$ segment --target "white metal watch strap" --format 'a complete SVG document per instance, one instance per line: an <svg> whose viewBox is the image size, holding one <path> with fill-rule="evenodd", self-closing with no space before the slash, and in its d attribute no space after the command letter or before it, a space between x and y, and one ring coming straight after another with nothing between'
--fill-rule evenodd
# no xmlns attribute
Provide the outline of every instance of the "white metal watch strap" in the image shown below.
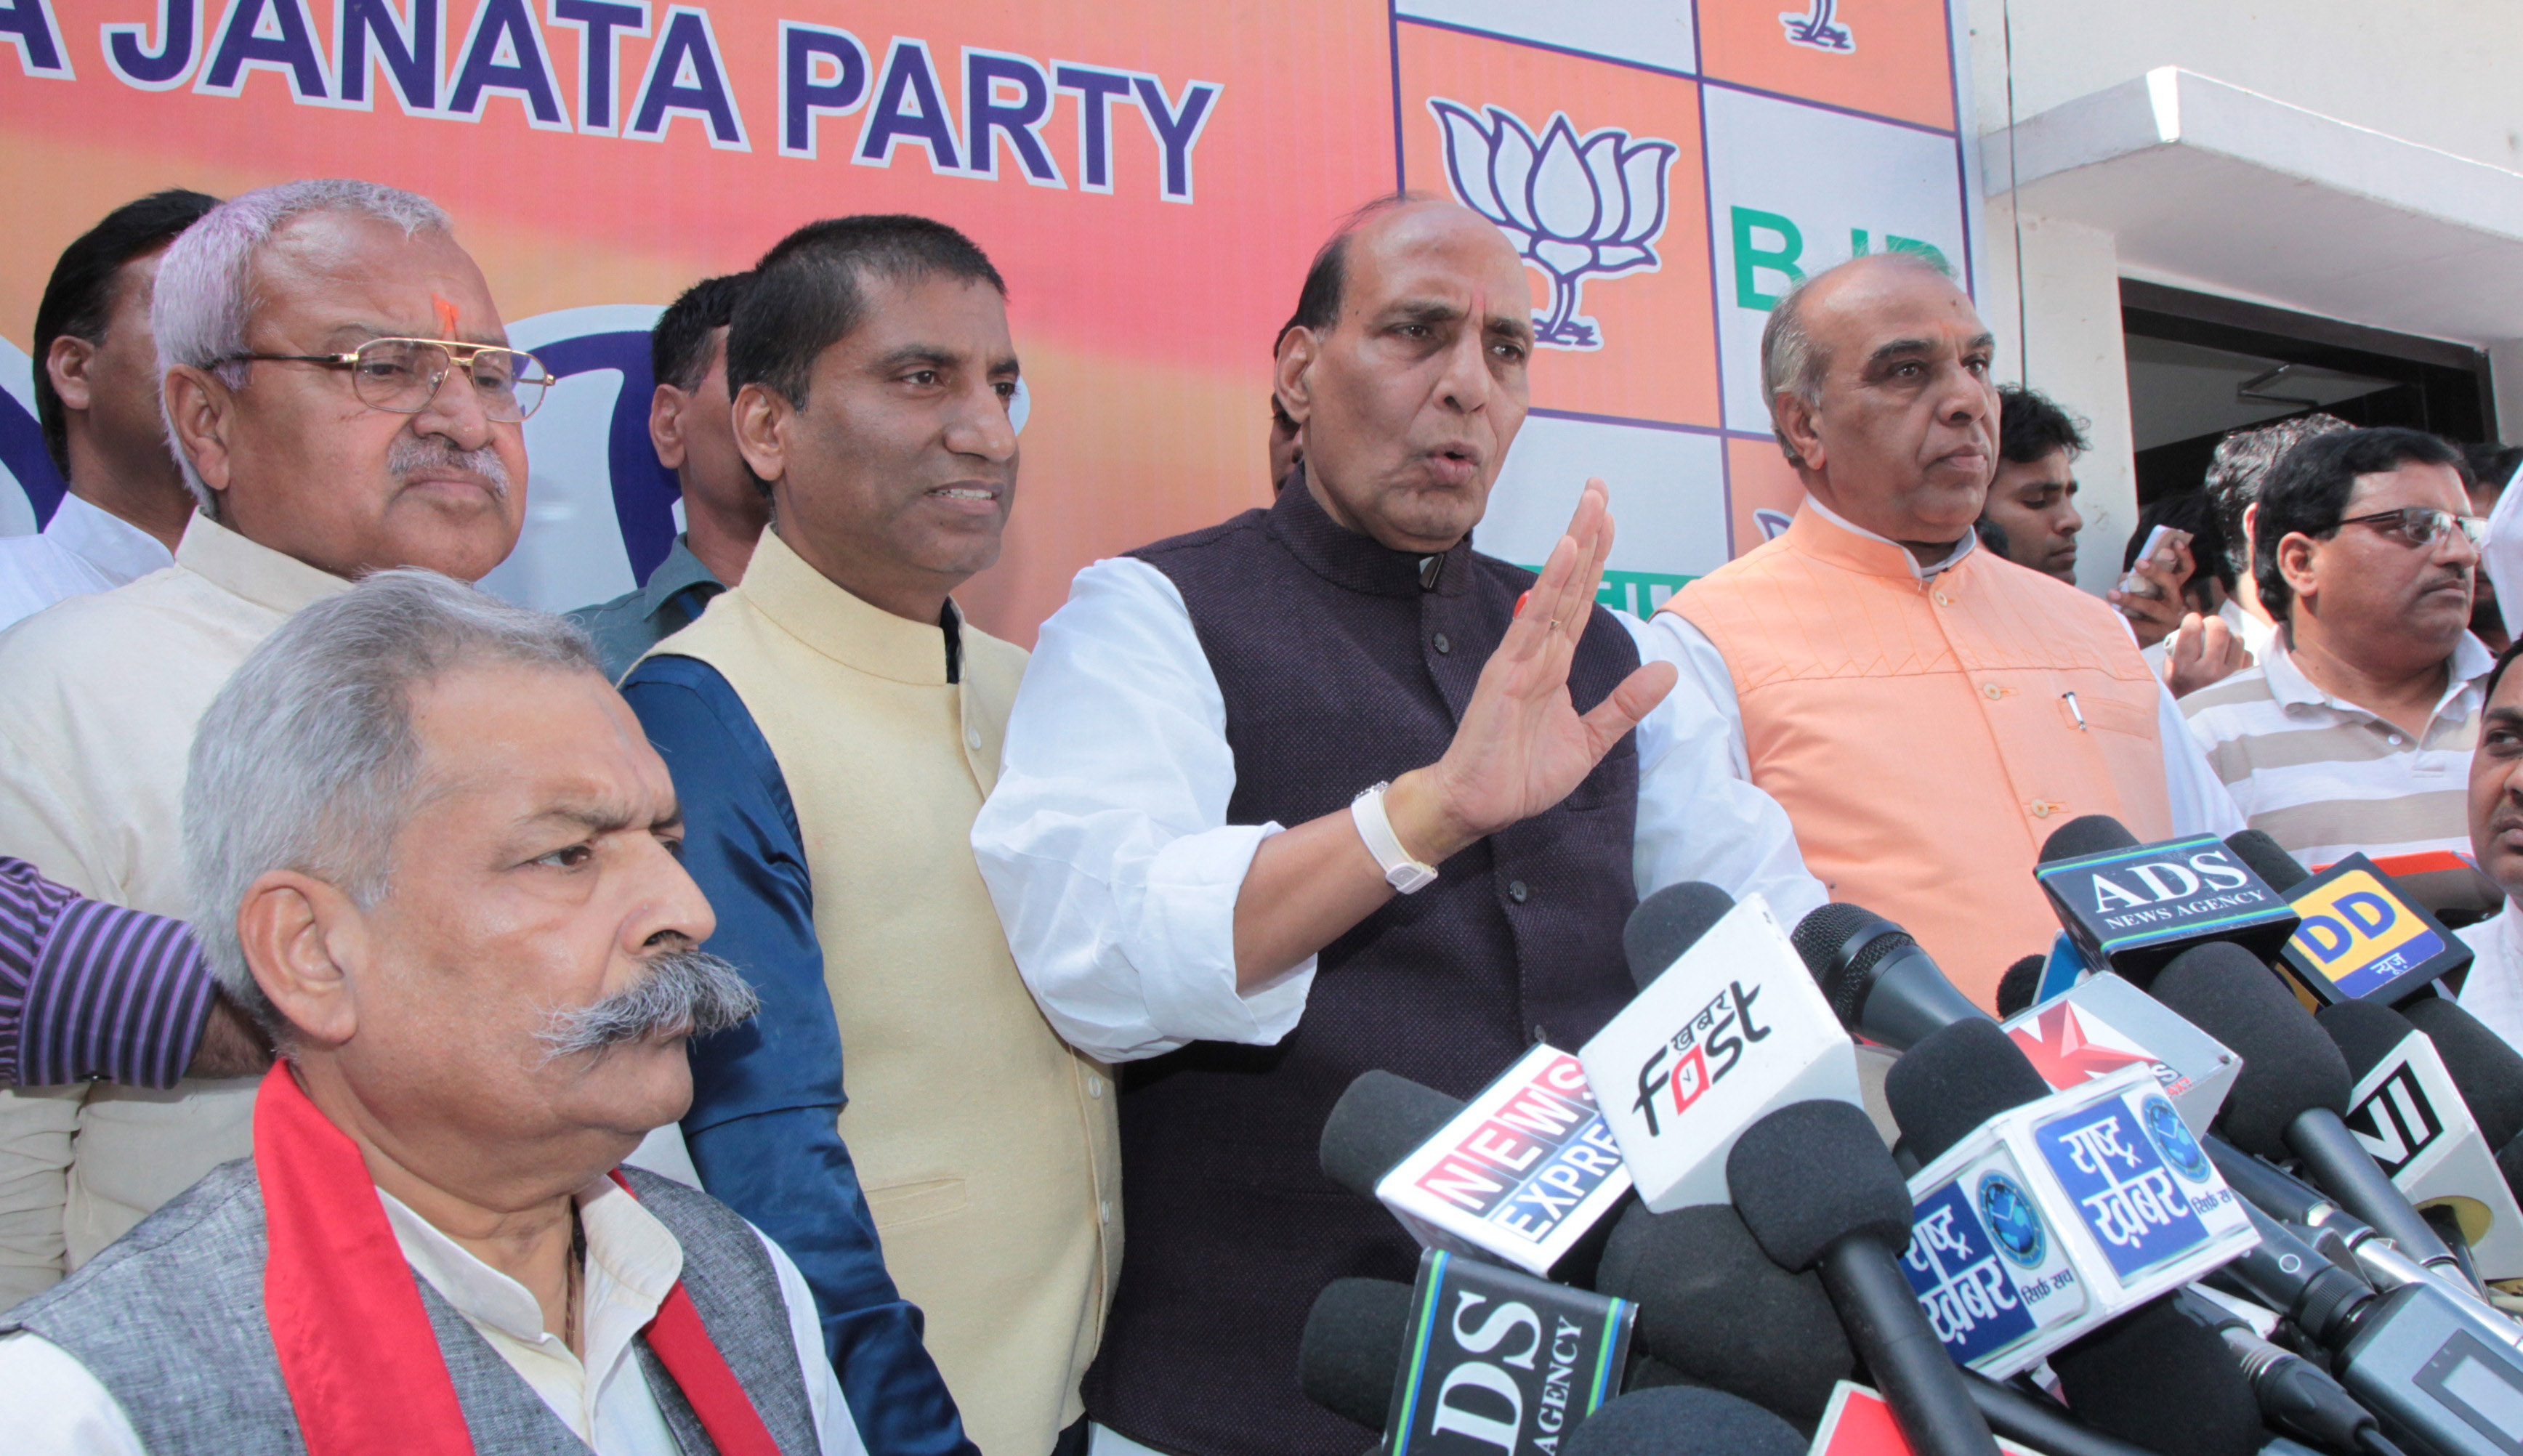
<svg viewBox="0 0 2523 1456"><path fill-rule="evenodd" d="M1382 869L1389 883L1404 895L1414 893L1438 879L1438 869L1411 857L1400 841L1391 824L1383 801L1389 783L1377 783L1355 797L1351 814L1365 846Z"/></svg>

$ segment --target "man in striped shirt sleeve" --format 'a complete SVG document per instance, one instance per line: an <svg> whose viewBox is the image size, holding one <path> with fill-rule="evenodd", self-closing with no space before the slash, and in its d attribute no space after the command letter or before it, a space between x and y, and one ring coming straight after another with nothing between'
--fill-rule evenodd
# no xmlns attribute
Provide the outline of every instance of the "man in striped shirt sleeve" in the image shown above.
<svg viewBox="0 0 2523 1456"><path fill-rule="evenodd" d="M242 1015L218 996L190 929L181 921L89 899L46 878L25 861L0 856L0 1085L48 1086L94 1080L164 1089L185 1075L245 1075L268 1065L268 1053Z"/></svg>
<svg viewBox="0 0 2523 1456"><path fill-rule="evenodd" d="M2404 428L2349 430L2305 441L2279 460L2263 490L2253 535L2254 574L2262 603L2280 628L2259 665L2180 700L2188 727L2250 822L2315 869L2357 851L2372 857L2427 906L2469 919L2493 911L2503 896L2471 861L2464 787L2482 712L2479 685L2494 658L2467 630L2483 522L2469 514L2462 455L2438 438Z"/></svg>

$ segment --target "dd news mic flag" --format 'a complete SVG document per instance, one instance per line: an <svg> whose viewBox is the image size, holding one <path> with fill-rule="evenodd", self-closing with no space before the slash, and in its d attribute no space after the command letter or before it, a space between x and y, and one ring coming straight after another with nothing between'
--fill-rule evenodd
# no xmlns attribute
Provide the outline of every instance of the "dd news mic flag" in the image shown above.
<svg viewBox="0 0 2523 1456"><path fill-rule="evenodd" d="M2412 900L2365 856L2354 853L2289 891L2289 901L2302 922L2286 944L2278 963L2309 1010L2356 999L2396 1004L2447 973L2468 964L2473 958L2469 947Z"/></svg>

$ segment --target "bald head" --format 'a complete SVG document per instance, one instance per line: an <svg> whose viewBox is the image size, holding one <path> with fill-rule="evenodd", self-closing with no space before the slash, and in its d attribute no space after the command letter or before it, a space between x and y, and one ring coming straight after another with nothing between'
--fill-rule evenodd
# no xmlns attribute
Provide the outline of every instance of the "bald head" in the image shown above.
<svg viewBox="0 0 2523 1456"><path fill-rule="evenodd" d="M1380 201L1351 217L1318 255L1296 312L1280 340L1274 388L1281 406L1297 424L1309 489L1335 521L1396 549L1430 553L1451 548L1481 519L1490 488L1527 410L1527 365L1533 345L1531 287L1522 261L1496 226L1454 203L1405 197Z"/></svg>
<svg viewBox="0 0 2523 1456"><path fill-rule="evenodd" d="M1994 467L1999 403L1988 376L1994 341L1970 300L1935 264L1914 254L1892 254L1856 258L1805 280L1774 311L1763 337L1763 374L1778 439L1815 498L1857 525L1920 548L1923 557L1940 557L1977 519Z"/></svg>

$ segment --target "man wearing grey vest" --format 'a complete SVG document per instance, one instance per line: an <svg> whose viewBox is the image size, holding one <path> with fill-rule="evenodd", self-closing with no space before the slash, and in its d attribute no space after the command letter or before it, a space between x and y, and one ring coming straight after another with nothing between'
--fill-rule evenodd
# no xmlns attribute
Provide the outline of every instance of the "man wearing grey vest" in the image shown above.
<svg viewBox="0 0 2523 1456"><path fill-rule="evenodd" d="M1315 1152L1326 1114L1352 1078L1377 1066L1466 1097L1535 1043L1578 1047L1632 995L1620 932L1640 894L1692 878L1766 899L1789 922L1823 901L1776 802L1725 775L1725 732L1708 701L1637 648L1638 625L1595 603L1613 532L1602 485L1567 483L1578 509L1540 575L1474 552L1469 537L1526 412L1533 329L1525 269L1496 227L1458 205L1400 197L1364 209L1318 254L1276 351L1275 398L1297 426L1301 459L1268 508L1087 568L1044 629L1009 722L998 785L974 827L974 845L1023 976L1055 1027L1087 1054L1127 1064L1119 1106L1128 1255L1085 1398L1099 1456L1149 1448L1194 1456L1351 1456L1358 1433L1299 1394L1296 1350L1309 1301L1339 1275L1409 1280L1417 1249L1390 1216L1324 1178Z"/></svg>
<svg viewBox="0 0 2523 1456"><path fill-rule="evenodd" d="M864 1453L801 1275L770 1241L705 1194L620 1164L648 1130L676 1119L691 1095L685 1040L741 1022L755 1003L734 968L696 949L714 925L709 906L676 858L682 823L672 780L577 629L422 570L391 570L300 611L252 652L204 714L190 753L183 830L201 941L222 988L268 1031L281 1057L256 1096L253 1156L221 1165L57 1286L0 1316L0 1423L15 1449L94 1453L552 1452L656 1456L696 1450Z"/></svg>

